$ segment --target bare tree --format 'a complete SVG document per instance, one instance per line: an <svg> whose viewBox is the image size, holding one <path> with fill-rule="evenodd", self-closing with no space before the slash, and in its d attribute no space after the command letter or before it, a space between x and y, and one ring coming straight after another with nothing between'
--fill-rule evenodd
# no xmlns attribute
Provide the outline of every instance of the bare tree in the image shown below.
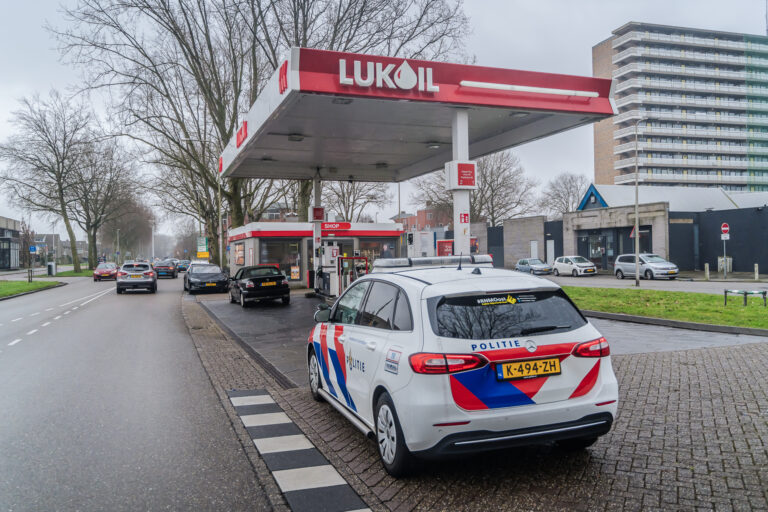
<svg viewBox="0 0 768 512"><path fill-rule="evenodd" d="M110 220L117 219L126 213L126 207L130 207L133 195L131 177L136 174L129 164L130 160L116 139L100 139L91 142L82 153L81 162L75 173L75 181L69 192L72 199L69 203L70 216L86 233L88 241L88 264L90 269L96 268L97 260L97 233Z"/></svg>
<svg viewBox="0 0 768 512"><path fill-rule="evenodd" d="M332 181L324 183L323 192L323 203L328 211L334 211L340 214L344 220L352 222L360 222L364 212L370 206L381 208L391 203L388 184L379 182Z"/></svg>
<svg viewBox="0 0 768 512"><path fill-rule="evenodd" d="M540 200L540 207L553 217L560 218L565 213L575 211L587 190L591 182L585 175L567 172L563 172L548 182L543 191Z"/></svg>
<svg viewBox="0 0 768 512"><path fill-rule="evenodd" d="M80 263L77 253L76 240L70 217L71 190L77 183L77 174L82 152L89 140L90 113L83 104L63 97L53 89L46 100L37 95L21 101L22 107L14 113L11 121L16 133L0 146L0 159L8 165L0 173L0 182L13 203L27 211L34 212L62 221L68 234L76 273L80 271Z"/></svg>
<svg viewBox="0 0 768 512"><path fill-rule="evenodd" d="M491 226L498 226L506 219L523 216L536 210L535 191L536 181L526 176L519 159L510 152L505 151L483 157L478 160L477 173L477 189L472 191L470 202L470 217L472 221L486 220ZM416 191L412 199L421 204L430 204L433 208L448 212L452 210L452 194L446 187L444 172L435 172L414 180Z"/></svg>
<svg viewBox="0 0 768 512"><path fill-rule="evenodd" d="M123 256L130 253L133 257L146 252L151 244L152 225L155 221L155 215L151 208L144 204L134 195L129 195L116 206L116 214L106 221L101 229L99 237L104 245L108 245L117 251L117 232L119 228L119 240L120 250Z"/></svg>

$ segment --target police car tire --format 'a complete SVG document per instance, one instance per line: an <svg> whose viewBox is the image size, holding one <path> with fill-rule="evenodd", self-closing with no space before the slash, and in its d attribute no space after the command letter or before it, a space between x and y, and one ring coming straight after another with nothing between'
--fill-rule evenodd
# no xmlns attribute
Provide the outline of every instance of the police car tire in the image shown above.
<svg viewBox="0 0 768 512"><path fill-rule="evenodd" d="M413 456L408 449L404 441L404 437L394 405L389 394L385 392L378 398L375 410L374 426L375 430L374 434L379 452L381 461L386 471L393 477L399 477L407 475L413 468L415 460ZM381 445L378 441L378 432L379 416L384 406L387 406L391 414L391 420L395 429L396 440L395 441L395 452L394 457L391 463L386 462L381 452Z"/></svg>
<svg viewBox="0 0 768 512"><path fill-rule="evenodd" d="M308 368L310 388L311 395L314 400L318 402L323 402L324 400L318 391L322 386L322 381L320 373L320 366L313 348L311 349L308 362ZM313 370L315 373L316 381L313 377Z"/></svg>
<svg viewBox="0 0 768 512"><path fill-rule="evenodd" d="M598 437L590 437L588 438L577 438L560 440L556 443L560 449L567 451L578 451L586 448L592 445L597 441Z"/></svg>

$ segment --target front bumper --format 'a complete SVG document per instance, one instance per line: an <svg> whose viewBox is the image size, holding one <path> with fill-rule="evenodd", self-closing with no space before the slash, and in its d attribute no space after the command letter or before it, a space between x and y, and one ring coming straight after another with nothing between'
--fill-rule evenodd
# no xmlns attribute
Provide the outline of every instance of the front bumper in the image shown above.
<svg viewBox="0 0 768 512"><path fill-rule="evenodd" d="M430 449L414 452L415 456L422 458L436 458L495 450L519 446L543 443L566 439L597 437L608 433L612 425L613 415L607 412L584 416L577 420L526 428L495 432L485 430L464 432L448 435Z"/></svg>
<svg viewBox="0 0 768 512"><path fill-rule="evenodd" d="M553 270L551 269L532 269L532 273L535 275L547 275L552 274Z"/></svg>
<svg viewBox="0 0 768 512"><path fill-rule="evenodd" d="M188 288L191 290L208 290L220 292L227 292L228 288L229 281L224 281L222 282L214 282L213 285L209 286L210 282L188 282Z"/></svg>
<svg viewBox="0 0 768 512"><path fill-rule="evenodd" d="M597 275L597 273L596 269L592 268L579 268L578 270L577 268L578 275Z"/></svg>
<svg viewBox="0 0 768 512"><path fill-rule="evenodd" d="M654 274L654 278L673 278L678 276L679 274L679 270L655 270L653 272Z"/></svg>

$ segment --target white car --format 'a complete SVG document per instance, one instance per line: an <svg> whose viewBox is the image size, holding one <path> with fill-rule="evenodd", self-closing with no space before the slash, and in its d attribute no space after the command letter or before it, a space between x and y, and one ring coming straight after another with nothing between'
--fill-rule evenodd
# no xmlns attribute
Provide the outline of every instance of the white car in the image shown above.
<svg viewBox="0 0 768 512"><path fill-rule="evenodd" d="M589 260L582 256L575 255L573 256L564 256L556 258L553 267L553 272L555 276L564 275L569 275L576 277L586 275L596 275L597 271L596 266Z"/></svg>
<svg viewBox="0 0 768 512"><path fill-rule="evenodd" d="M327 400L360 430L377 441L384 468L395 477L408 472L413 457L432 458L555 441L568 450L587 447L609 431L617 411L618 387L612 368L608 342L582 315L558 285L547 280L507 270L475 266L417 267L419 258L378 261L373 273L359 278L341 295L332 308L319 309L315 314L316 325L310 334L307 355L311 395L317 400Z"/></svg>

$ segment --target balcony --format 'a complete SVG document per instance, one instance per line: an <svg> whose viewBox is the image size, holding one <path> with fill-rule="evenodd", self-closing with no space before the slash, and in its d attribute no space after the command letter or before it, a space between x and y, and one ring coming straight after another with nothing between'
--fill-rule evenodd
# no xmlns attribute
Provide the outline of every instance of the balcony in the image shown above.
<svg viewBox="0 0 768 512"><path fill-rule="evenodd" d="M707 138L737 140L768 140L768 132L758 132L760 131L749 132L745 130L727 130L707 129L681 128L658 126L640 126L638 130L639 137L645 134L660 135L683 136L690 138ZM614 139L619 139L627 137L634 137L634 125L614 131Z"/></svg>
<svg viewBox="0 0 768 512"><path fill-rule="evenodd" d="M624 81L617 85L615 91L617 93L632 89L647 89L670 90L699 92L713 94L730 94L742 96L764 96L768 97L768 87L760 87L740 85L717 84L692 81L670 80L648 80L640 78L632 78Z"/></svg>
<svg viewBox="0 0 768 512"><path fill-rule="evenodd" d="M679 60L708 63L730 65L742 67L745 66L755 66L768 67L768 59L757 57L738 55L740 56L723 54L713 55L700 52L671 49L649 48L634 47L623 51L613 56L612 63L617 64L629 58L649 58Z"/></svg>
<svg viewBox="0 0 768 512"><path fill-rule="evenodd" d="M768 53L768 44L763 44L750 42L726 40L714 38L706 38L697 36L685 35L674 35L653 33L642 31L632 31L615 39L612 44L612 49L618 49L629 41L642 42L649 42L672 43L676 45L682 45L694 47L711 48L729 50L763 52Z"/></svg>
<svg viewBox="0 0 768 512"><path fill-rule="evenodd" d="M749 80L762 81L768 81L768 73L757 73L741 71L718 70L713 68L655 64L637 63L632 63L617 69L612 72L613 78L617 79L628 74L635 73L650 73L667 74L677 76L685 76L729 79L741 81Z"/></svg>
<svg viewBox="0 0 768 512"><path fill-rule="evenodd" d="M727 154L754 155L768 155L768 147L760 146L751 148L746 145L728 145L706 144L693 144L650 142L638 141L638 151L660 151L690 153ZM634 154L635 148L634 142L628 142L614 147L614 154L618 154L630 152Z"/></svg>
<svg viewBox="0 0 768 512"><path fill-rule="evenodd" d="M632 110L613 117L613 122L616 125L626 122L632 122L641 119L658 120L681 121L693 123L731 124L738 125L743 125L768 126L768 116L721 115L718 113L693 113L671 112L659 112Z"/></svg>
<svg viewBox="0 0 768 512"><path fill-rule="evenodd" d="M647 95L632 94L616 100L617 107L623 107L632 104L649 104L675 106L687 106L707 108L719 108L742 111L750 110L755 111L768 111L768 102L725 99L704 99L692 97L683 98L682 96L653 94Z"/></svg>
<svg viewBox="0 0 768 512"><path fill-rule="evenodd" d="M695 168L696 169L751 169L768 170L768 161L762 162L753 162L745 159L735 160L727 160L682 158L638 157L637 166L641 168L648 167ZM635 157L614 161L614 169L617 170L631 167L635 167Z"/></svg>
<svg viewBox="0 0 768 512"><path fill-rule="evenodd" d="M665 183L670 184L674 183L685 184L707 184L740 185L768 184L768 175L754 176L728 176L706 175L680 174L676 173L666 174L651 174L640 172L638 178L638 183ZM614 184L621 185L633 184L635 180L635 173L620 174L614 178Z"/></svg>

